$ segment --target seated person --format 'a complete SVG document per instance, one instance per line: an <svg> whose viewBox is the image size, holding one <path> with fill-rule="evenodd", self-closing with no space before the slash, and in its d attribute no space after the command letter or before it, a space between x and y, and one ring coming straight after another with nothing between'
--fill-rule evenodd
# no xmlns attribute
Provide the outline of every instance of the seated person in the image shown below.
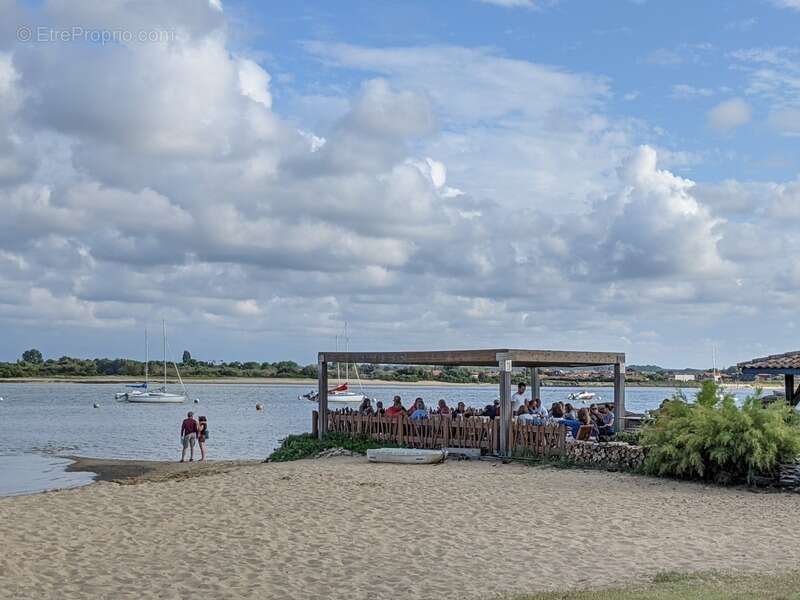
<svg viewBox="0 0 800 600"><path fill-rule="evenodd" d="M365 397L359 407L358 412L359 416L370 416L374 414L370 399Z"/></svg>
<svg viewBox="0 0 800 600"><path fill-rule="evenodd" d="M409 412L410 419L417 421L418 420L427 419L429 416L428 412L425 407L423 399L421 397L417 397L414 404Z"/></svg>
<svg viewBox="0 0 800 600"><path fill-rule="evenodd" d="M546 419L548 416L547 410L542 407L540 398L536 398L532 401L532 405L529 409L529 412L535 416L541 419Z"/></svg>
<svg viewBox="0 0 800 600"><path fill-rule="evenodd" d="M456 409L454 409L453 414L454 415L459 415L466 416L466 412L467 410L464 402L460 401L457 405Z"/></svg>
<svg viewBox="0 0 800 600"><path fill-rule="evenodd" d="M444 399L440 399L438 402L437 413L440 415L450 415L451 411Z"/></svg>
<svg viewBox="0 0 800 600"><path fill-rule="evenodd" d="M577 420L577 412L570 402L564 405L564 417L573 420Z"/></svg>
<svg viewBox="0 0 800 600"><path fill-rule="evenodd" d="M490 417L488 418L493 419L499 415L499 400L495 400L494 403L486 406L480 416Z"/></svg>
<svg viewBox="0 0 800 600"><path fill-rule="evenodd" d="M576 437L580 427L580 422L576 419L567 419L565 416L564 410L560 403L559 403L553 407L553 411L551 417L554 422L561 423L567 426L570 434L573 438Z"/></svg>
<svg viewBox="0 0 800 600"><path fill-rule="evenodd" d="M384 415L386 411L385 410L382 401L378 401L377 400L375 409L374 414L379 415Z"/></svg>
<svg viewBox="0 0 800 600"><path fill-rule="evenodd" d="M386 416L398 416L403 415L408 413L402 404L401 398L399 395L395 395L393 401L393 405L386 410Z"/></svg>
<svg viewBox="0 0 800 600"><path fill-rule="evenodd" d="M613 405L609 404L602 404L598 410L600 419L598 423L598 428L601 436L610 436L614 434L614 420Z"/></svg>
<svg viewBox="0 0 800 600"><path fill-rule="evenodd" d="M599 436L599 432L591 417L590 410L585 408L580 408L578 411L578 419L580 427L587 426L591 426L589 437L590 439L594 438L595 440Z"/></svg>

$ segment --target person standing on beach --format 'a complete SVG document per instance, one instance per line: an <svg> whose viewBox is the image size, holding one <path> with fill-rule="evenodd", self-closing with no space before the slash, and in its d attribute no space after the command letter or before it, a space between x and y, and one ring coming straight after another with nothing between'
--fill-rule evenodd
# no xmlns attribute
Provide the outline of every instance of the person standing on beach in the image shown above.
<svg viewBox="0 0 800 600"><path fill-rule="evenodd" d="M200 449L201 455L200 461L203 462L206 460L206 441L208 437L208 429L207 418L204 416L200 416L199 419L197 435L198 443Z"/></svg>
<svg viewBox="0 0 800 600"><path fill-rule="evenodd" d="M181 428L182 452L180 463L185 462L185 457L187 449L190 449L190 462L193 462L194 447L197 439L198 425L193 416L193 412L189 411L186 419L183 420Z"/></svg>

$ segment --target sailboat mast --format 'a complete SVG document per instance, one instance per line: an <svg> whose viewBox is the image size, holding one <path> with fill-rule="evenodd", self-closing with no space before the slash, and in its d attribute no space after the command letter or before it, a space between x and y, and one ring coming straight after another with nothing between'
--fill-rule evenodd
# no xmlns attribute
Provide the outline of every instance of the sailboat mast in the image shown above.
<svg viewBox="0 0 800 600"><path fill-rule="evenodd" d="M345 320L344 329L345 352L349 352L349 339L347 336L347 323ZM345 377L347 382L349 383L349 359L345 365L346 375Z"/></svg>
<svg viewBox="0 0 800 600"><path fill-rule="evenodd" d="M145 329L145 365L144 369L145 383L145 389L147 388L148 382L148 370L149 362L148 339L148 332L146 327Z"/></svg>
<svg viewBox="0 0 800 600"><path fill-rule="evenodd" d="M337 360L336 367L337 365L337 387L339 386L341 382L340 365L340 361ZM339 351L339 336L337 335L335 339L336 352L338 353Z"/></svg>
<svg viewBox="0 0 800 600"><path fill-rule="evenodd" d="M166 389L167 381L167 368L166 345L166 333L165 320L162 320L163 347L163 358L164 380L164 386Z"/></svg>

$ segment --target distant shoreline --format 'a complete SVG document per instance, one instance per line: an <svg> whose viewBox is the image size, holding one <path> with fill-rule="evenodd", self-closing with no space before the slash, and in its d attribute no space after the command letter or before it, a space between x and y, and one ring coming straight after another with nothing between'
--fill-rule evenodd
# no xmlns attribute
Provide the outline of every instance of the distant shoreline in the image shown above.
<svg viewBox="0 0 800 600"><path fill-rule="evenodd" d="M317 379L298 378L231 377L221 377L217 378L182 378L185 384L225 384L290 385L301 387L317 387ZM74 377L40 377L6 378L0 379L0 383L52 384L57 383L88 384L123 384L140 383L141 379L124 376L97 376L93 377L78 376ZM390 386L407 387L411 386L426 387L497 387L498 383L474 382L462 383L433 380L409 381L402 381L371 379L365 379L361 382L364 387L377 386ZM626 387L644 387L676 389L681 388L699 388L699 382L683 382L669 383L639 382L627 381ZM578 388L613 387L613 382L555 382L543 381L541 387L573 387ZM764 384L757 386L751 383L739 383L737 384L751 389L758 387L765 389L782 388L779 384ZM179 384L178 379L167 379L169 384ZM357 386L357 382L351 382L351 386ZM155 386L159 382L153 382Z"/></svg>

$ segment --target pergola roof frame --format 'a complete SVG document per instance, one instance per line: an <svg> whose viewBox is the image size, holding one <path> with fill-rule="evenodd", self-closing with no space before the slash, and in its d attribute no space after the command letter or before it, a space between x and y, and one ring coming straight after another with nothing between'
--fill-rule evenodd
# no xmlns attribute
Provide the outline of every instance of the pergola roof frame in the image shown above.
<svg viewBox="0 0 800 600"><path fill-rule="evenodd" d="M375 364L397 364L451 366L498 366L499 355L503 355L517 367L571 367L612 365L625 362L625 354L612 352L587 352L519 349L477 349L469 350L379 352L320 352L318 358L320 362L353 362Z"/></svg>
<svg viewBox="0 0 800 600"><path fill-rule="evenodd" d="M511 399L511 371L515 366L529 368L531 372L532 391L534 399L538 397L540 384L538 371L539 367L559 367L614 366L614 396L615 426L618 432L624 428L625 412L625 354L613 352L586 352L518 349L478 349L472 350L409 351L401 352L319 352L318 357L319 376L318 381L319 417L318 426L319 437L324 436L327 431L328 405L328 363L337 362L379 364L395 364L449 366L489 366L498 367L500 371L500 455L509 456L511 452L510 438L512 414Z"/></svg>

